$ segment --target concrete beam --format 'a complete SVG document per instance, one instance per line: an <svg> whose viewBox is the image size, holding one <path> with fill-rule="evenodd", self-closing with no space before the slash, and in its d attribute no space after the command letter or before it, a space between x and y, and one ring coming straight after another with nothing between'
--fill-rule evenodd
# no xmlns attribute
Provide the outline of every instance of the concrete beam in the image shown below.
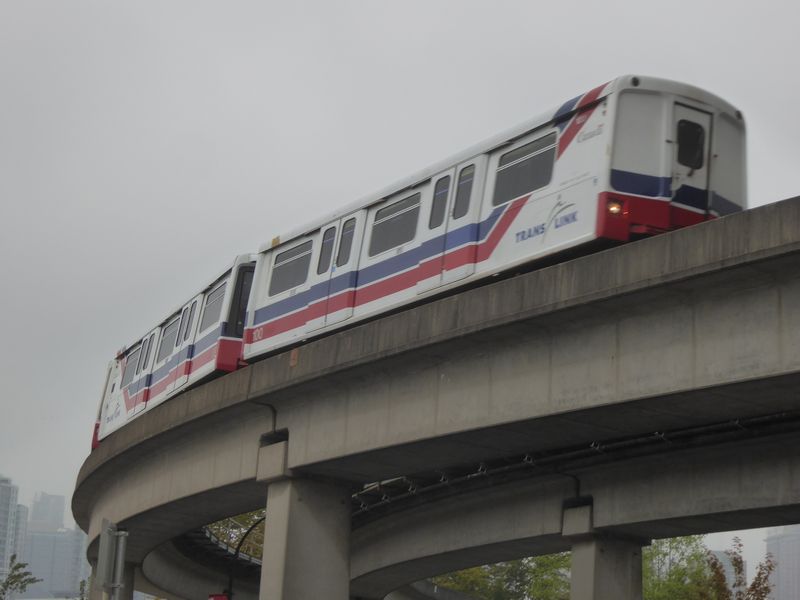
<svg viewBox="0 0 800 600"><path fill-rule="evenodd" d="M800 522L800 446L797 434L644 457L569 471L580 480L581 496L594 499L590 514L586 506L564 512L562 507L574 498L573 482L565 477L524 480L415 506L414 510L396 511L376 521L362 525L353 531L351 567L353 593L368 598L379 598L400 586L438 574L490 562L570 550L575 539L589 539L595 545L582 546L584 564L596 564L597 540L617 540L621 564L626 564L625 553L650 539L754 527L766 527Z"/></svg>
<svg viewBox="0 0 800 600"><path fill-rule="evenodd" d="M153 409L105 440L83 465L73 498L73 513L94 544L103 517L130 529L129 558L140 561L171 537L215 519L264 505L264 486L256 482L261 435L278 427L290 430L285 472L360 482L506 455L556 448L622 436L794 409L800 372L800 202L798 198L596 254L464 292L305 345L295 352L280 354L185 393ZM774 477L775 489L737 487L740 477L719 458L704 476L735 496L703 496L701 483L695 505L658 503L651 512L641 498L660 497L641 485L665 465L655 463L629 473L598 470L604 481L587 472L585 481L595 489L595 525L640 534L712 530L785 522L800 500L785 478ZM777 464L786 465L788 481L793 481L794 454L757 466L772 478ZM412 574L428 555L391 551ZM562 545L544 534L523 540L527 550ZM362 571L405 581L388 561ZM443 557L484 550L462 547L445 535ZM487 542L487 555L509 556L507 541ZM676 477L681 484L694 486L696 482Z"/></svg>
<svg viewBox="0 0 800 600"><path fill-rule="evenodd" d="M229 582L228 573L211 569L207 566L198 564L180 553L169 541L148 554L141 567L141 575L137 580L137 589L168 600L206 600L210 594L221 593L227 588ZM258 600L259 594L258 585L246 580L234 579L235 600Z"/></svg>

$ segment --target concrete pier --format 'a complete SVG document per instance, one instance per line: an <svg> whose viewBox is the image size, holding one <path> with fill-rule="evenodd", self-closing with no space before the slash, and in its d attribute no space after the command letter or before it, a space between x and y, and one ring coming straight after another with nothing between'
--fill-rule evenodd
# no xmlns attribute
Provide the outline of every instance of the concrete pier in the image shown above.
<svg viewBox="0 0 800 600"><path fill-rule="evenodd" d="M295 600L303 598L324 598L328 600L350 600L350 492L349 488L300 479L288 478L270 484L268 490L260 595L260 600Z"/></svg>

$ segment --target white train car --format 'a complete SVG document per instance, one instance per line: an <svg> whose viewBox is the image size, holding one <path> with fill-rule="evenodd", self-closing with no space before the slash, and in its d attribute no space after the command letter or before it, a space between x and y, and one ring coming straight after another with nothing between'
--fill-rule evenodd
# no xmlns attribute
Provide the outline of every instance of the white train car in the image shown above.
<svg viewBox="0 0 800 600"><path fill-rule="evenodd" d="M244 358L249 360L330 331L565 250L652 235L741 210L746 207L745 128L741 113L726 101L693 86L649 77L624 76L568 101L560 107L348 207L260 248L245 329Z"/></svg>
<svg viewBox="0 0 800 600"><path fill-rule="evenodd" d="M236 258L231 267L205 287L202 291L173 312L156 327L127 348L123 349L109 364L93 440L93 448L109 434L140 414L182 391L218 373L233 371L240 366L246 309L255 267L255 255L241 255Z"/></svg>
<svg viewBox="0 0 800 600"><path fill-rule="evenodd" d="M746 207L745 128L741 113L726 101L695 87L656 78L624 76L572 99L556 109L504 133L261 248L259 255L239 255L229 269L109 363L92 446L136 416L203 380L289 346L505 271L526 268L540 259L568 251L582 251L674 229L741 210Z"/></svg>

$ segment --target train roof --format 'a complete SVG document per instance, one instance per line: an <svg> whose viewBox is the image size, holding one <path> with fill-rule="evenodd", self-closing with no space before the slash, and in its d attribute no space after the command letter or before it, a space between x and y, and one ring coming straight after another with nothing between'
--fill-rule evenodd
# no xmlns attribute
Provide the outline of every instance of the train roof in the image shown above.
<svg viewBox="0 0 800 600"><path fill-rule="evenodd" d="M716 107L722 112L741 117L741 113L731 104L719 97L698 87L666 79L634 75L624 75L567 101L560 106L540 114L500 133L490 137L468 148L377 191L308 223L297 227L259 246L259 253L266 251L318 230L323 226L359 210L367 208L401 192L415 187L453 166L511 143L516 139L541 127L568 119L579 109L625 89L643 89L682 96ZM581 100L595 92L590 102L581 105Z"/></svg>

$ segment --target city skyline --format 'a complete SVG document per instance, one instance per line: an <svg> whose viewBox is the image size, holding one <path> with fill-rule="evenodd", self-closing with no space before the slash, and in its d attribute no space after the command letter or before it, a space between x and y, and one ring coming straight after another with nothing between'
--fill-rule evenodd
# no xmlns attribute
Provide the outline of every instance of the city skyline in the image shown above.
<svg viewBox="0 0 800 600"><path fill-rule="evenodd" d="M86 534L76 527L65 528L63 523L65 496L35 492L32 508L17 502L19 491L13 480L0 474L0 579L7 574L10 557L15 554L18 562L27 563L26 569L41 580L31 585L26 592L16 597L21 598L72 597L78 594L80 581L88 577L90 568L86 558Z"/></svg>

